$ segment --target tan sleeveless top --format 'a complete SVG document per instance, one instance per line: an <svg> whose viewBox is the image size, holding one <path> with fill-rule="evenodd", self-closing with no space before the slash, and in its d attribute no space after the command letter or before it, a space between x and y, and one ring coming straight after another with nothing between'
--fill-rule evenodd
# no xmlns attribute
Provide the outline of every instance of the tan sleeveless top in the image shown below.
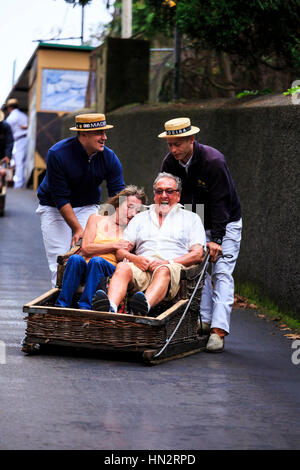
<svg viewBox="0 0 300 470"><path fill-rule="evenodd" d="M94 240L94 243L101 244L103 244L111 242L115 242L119 241L120 238L110 238L104 233L102 231L100 226L97 227L97 232L96 236ZM117 261L116 257L115 252L111 253L105 253L101 255L95 255L104 259L109 262L115 266L117 265ZM85 258L85 259L88 263L91 258ZM102 237L107 237L105 238Z"/></svg>

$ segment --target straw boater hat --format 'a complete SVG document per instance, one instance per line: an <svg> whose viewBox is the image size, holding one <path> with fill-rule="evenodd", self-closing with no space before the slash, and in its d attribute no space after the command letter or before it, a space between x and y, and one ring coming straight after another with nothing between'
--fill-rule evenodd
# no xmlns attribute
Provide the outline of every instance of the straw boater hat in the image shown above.
<svg viewBox="0 0 300 470"><path fill-rule="evenodd" d="M184 137L192 135L197 133L201 130L197 127L191 126L191 122L189 118L183 117L181 118L176 118L168 121L164 123L165 128L165 132L158 135L159 138L164 138L166 139L172 137Z"/></svg>
<svg viewBox="0 0 300 470"><path fill-rule="evenodd" d="M106 124L106 119L104 114L93 113L89 114L85 114L77 115L75 118L75 126L77 127L71 127L70 130L75 131L83 131L104 130L112 128L113 128L113 125L110 125Z"/></svg>
<svg viewBox="0 0 300 470"><path fill-rule="evenodd" d="M15 98L10 98L12 99L8 99L6 103L6 107L11 106L17 105L18 107L18 100Z"/></svg>
<svg viewBox="0 0 300 470"><path fill-rule="evenodd" d="M5 115L3 111L1 109L0 112L0 122L1 122L5 119Z"/></svg>

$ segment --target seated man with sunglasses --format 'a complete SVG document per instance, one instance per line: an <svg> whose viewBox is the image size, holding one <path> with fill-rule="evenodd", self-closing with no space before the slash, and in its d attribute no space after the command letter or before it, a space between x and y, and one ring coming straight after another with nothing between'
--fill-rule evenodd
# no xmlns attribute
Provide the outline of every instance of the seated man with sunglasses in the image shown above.
<svg viewBox="0 0 300 470"><path fill-rule="evenodd" d="M93 300L93 310L117 312L118 306L125 296L128 288L134 293L129 302L129 309L133 314L147 316L152 308L163 300L170 300L175 297L179 288L181 266L188 267L201 261L206 244L205 233L200 217L196 214L186 210L179 204L181 188L181 179L168 173L160 173L154 181L154 202L148 210L136 215L128 225L122 237L134 244L133 253L123 249L117 252L117 258L124 261L118 264L110 282L107 295L102 289L97 291Z"/></svg>

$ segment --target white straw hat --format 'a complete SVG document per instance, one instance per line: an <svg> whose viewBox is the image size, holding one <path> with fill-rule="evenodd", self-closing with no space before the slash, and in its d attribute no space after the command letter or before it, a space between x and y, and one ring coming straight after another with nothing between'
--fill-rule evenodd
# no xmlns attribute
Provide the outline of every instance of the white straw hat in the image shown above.
<svg viewBox="0 0 300 470"><path fill-rule="evenodd" d="M75 131L83 131L104 130L109 129L114 127L113 125L109 125L106 123L106 119L104 114L92 113L90 114L81 114L76 116L75 119L75 127L71 127L70 130Z"/></svg>
<svg viewBox="0 0 300 470"><path fill-rule="evenodd" d="M191 125L190 119L185 117L177 118L168 121L164 123L165 128L165 132L158 135L159 138L182 137L189 136L197 133L201 130L199 128Z"/></svg>

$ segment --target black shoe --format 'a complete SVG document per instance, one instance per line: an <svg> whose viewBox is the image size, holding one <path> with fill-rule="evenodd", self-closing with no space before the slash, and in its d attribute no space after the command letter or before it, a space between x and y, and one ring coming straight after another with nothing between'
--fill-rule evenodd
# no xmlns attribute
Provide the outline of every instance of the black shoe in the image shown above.
<svg viewBox="0 0 300 470"><path fill-rule="evenodd" d="M110 302L106 293L102 290L97 290L92 300L92 309L98 311L110 312Z"/></svg>
<svg viewBox="0 0 300 470"><path fill-rule="evenodd" d="M144 293L142 292L136 292L131 298L129 302L129 309L134 315L141 316L147 316L149 312L148 307L148 303Z"/></svg>

